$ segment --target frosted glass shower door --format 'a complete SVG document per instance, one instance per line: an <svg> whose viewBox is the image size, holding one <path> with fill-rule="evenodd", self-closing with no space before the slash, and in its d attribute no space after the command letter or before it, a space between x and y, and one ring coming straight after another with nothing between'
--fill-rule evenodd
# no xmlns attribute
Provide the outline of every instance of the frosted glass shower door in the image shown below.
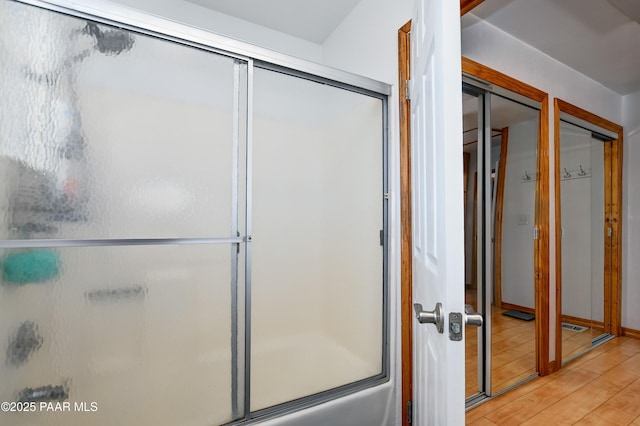
<svg viewBox="0 0 640 426"><path fill-rule="evenodd" d="M3 182L8 190L1 199L4 227L0 238L17 239L186 238L233 236L231 206L233 197L234 143L234 97L238 88L234 83L235 60L175 43L116 29L13 2L2 1L4 9L0 16L2 28L0 122L0 163Z"/></svg>
<svg viewBox="0 0 640 426"><path fill-rule="evenodd" d="M232 420L232 369L230 284L231 280L231 249L225 244L183 244L171 245L72 247L37 249L56 254L60 267L59 275L46 282L17 285L4 278L0 290L0 335L2 339L0 374L0 401L36 402L39 408L34 412L0 412L0 425L41 426L184 425L218 425ZM67 412L40 410L40 402L70 402L72 409ZM96 411L75 411L74 403L95 403ZM0 257L5 261L15 250L0 248Z"/></svg>
<svg viewBox="0 0 640 426"><path fill-rule="evenodd" d="M0 412L0 424L45 426L114 425L221 425L243 416L243 287L244 260L240 250L244 203L240 203L245 171L239 166L244 134L237 124L246 121L246 63L216 53L10 1L0 0L0 241L0 401L70 403L70 411ZM76 411L76 403L83 404L87 411Z"/></svg>
<svg viewBox="0 0 640 426"><path fill-rule="evenodd" d="M381 99L265 69L255 69L255 84L252 184L251 274L251 374L250 409L255 411L346 385L383 374L384 305L383 250L382 242L384 193L383 184L383 104Z"/></svg>

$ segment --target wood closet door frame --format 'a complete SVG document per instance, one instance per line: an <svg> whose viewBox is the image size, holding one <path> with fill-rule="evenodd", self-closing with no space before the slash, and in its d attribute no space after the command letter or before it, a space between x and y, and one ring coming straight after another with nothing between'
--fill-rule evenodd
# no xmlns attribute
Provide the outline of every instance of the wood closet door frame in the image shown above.
<svg viewBox="0 0 640 426"><path fill-rule="evenodd" d="M562 175L560 169L561 154L560 149L560 118L562 112L617 134L617 138L612 140L605 147L605 188L610 188L610 191L605 191L605 220L603 234L605 241L604 274L604 320L603 324L604 332L617 336L625 334L621 323L622 285L622 190L623 178L622 174L623 158L623 127L588 111L558 98L554 98L554 130L555 216L556 272L555 290L556 296L556 358L558 369L562 362L562 285L561 196L560 179ZM607 234L607 230L610 226L612 230L611 238Z"/></svg>

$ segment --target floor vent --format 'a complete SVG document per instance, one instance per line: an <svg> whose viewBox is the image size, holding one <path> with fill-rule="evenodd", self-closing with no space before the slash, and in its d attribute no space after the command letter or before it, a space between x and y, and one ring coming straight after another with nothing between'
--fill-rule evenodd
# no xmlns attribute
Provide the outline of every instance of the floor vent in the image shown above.
<svg viewBox="0 0 640 426"><path fill-rule="evenodd" d="M564 323L564 321L562 324L562 328L578 332L583 332L588 329L585 327L568 323Z"/></svg>

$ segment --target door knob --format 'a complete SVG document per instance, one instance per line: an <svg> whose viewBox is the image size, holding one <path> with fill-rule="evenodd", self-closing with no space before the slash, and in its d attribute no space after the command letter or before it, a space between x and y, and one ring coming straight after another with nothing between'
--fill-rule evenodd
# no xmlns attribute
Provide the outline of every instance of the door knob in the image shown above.
<svg viewBox="0 0 640 426"><path fill-rule="evenodd" d="M420 303L414 303L414 309L418 322L422 324L429 323L433 324L436 326L438 333L443 333L444 325L444 318L442 304L438 302L434 310L432 311L425 311Z"/></svg>
<svg viewBox="0 0 640 426"><path fill-rule="evenodd" d="M473 325L479 327L483 325L483 319L482 314L475 311L472 305L466 304L465 307L465 323L468 325Z"/></svg>

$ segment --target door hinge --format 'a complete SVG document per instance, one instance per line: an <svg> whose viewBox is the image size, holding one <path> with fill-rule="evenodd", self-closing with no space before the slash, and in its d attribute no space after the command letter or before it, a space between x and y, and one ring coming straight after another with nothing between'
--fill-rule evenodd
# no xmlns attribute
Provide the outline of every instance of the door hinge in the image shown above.
<svg viewBox="0 0 640 426"><path fill-rule="evenodd" d="M608 227L607 232L608 237L611 237L613 233L613 231L611 227Z"/></svg>
<svg viewBox="0 0 640 426"><path fill-rule="evenodd" d="M384 246L384 230L380 230L379 232L380 244L382 246Z"/></svg>
<svg viewBox="0 0 640 426"><path fill-rule="evenodd" d="M413 414L412 405L412 401L408 401L407 404L407 423L412 424Z"/></svg>
<svg viewBox="0 0 640 426"><path fill-rule="evenodd" d="M410 100L410 80L406 80L405 83L405 98L406 100Z"/></svg>
<svg viewBox="0 0 640 426"><path fill-rule="evenodd" d="M538 240L539 238L539 228L536 227L534 228L533 229L534 240Z"/></svg>

